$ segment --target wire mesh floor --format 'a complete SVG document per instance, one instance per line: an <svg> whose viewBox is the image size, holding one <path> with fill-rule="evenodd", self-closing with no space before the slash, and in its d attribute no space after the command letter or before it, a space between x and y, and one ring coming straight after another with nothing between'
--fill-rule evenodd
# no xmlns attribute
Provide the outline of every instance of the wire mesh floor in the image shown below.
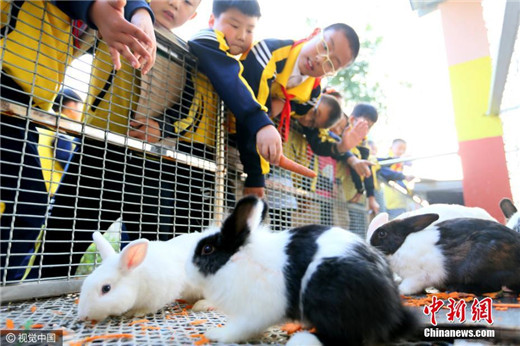
<svg viewBox="0 0 520 346"><path fill-rule="evenodd" d="M167 306L155 314L150 314L143 317L126 318L122 317L113 317L97 323L77 320L77 305L78 293L51 299L18 302L1 306L2 329L8 320L12 321L15 329L22 329L63 330L63 338L64 344L79 345L84 343L93 336L101 336L108 337L102 342L112 345L189 345L206 344L203 334L207 329L219 326L226 323L225 316L215 311L195 312L182 302L175 302ZM276 328L270 328L259 340L253 340L246 344L285 344L289 337L288 334ZM122 335L132 334L132 338L123 338L109 339L108 336L117 334Z"/></svg>
<svg viewBox="0 0 520 346"><path fill-rule="evenodd" d="M77 319L77 305L78 293L54 298L22 301L5 304L0 307L0 329L9 329L39 331L63 331L63 344L74 346L89 344L130 345L207 345L211 343L203 336L206 330L226 323L226 316L216 311L195 312L182 301L172 303L156 313L141 317L128 318L122 317L113 317L100 322L81 321ZM520 308L507 311L492 310L496 321L491 327L497 331L497 335L490 339L456 340L417 340L392 344L393 346L414 345L432 346L439 345L520 345ZM249 345L283 345L291 336L278 325L267 330L261 338L240 344ZM518 297L511 296L496 302L515 302ZM422 323L425 327L431 327L427 316L423 315ZM61 345L61 343L30 343L30 345ZM440 314L439 324L447 325ZM6 338L3 330L2 338ZM422 311L423 307L416 307ZM451 327L458 327L452 324Z"/></svg>

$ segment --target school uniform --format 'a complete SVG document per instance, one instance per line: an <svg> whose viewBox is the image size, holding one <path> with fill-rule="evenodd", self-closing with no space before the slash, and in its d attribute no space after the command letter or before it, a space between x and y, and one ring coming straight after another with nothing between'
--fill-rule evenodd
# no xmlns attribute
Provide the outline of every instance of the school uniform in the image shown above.
<svg viewBox="0 0 520 346"><path fill-rule="evenodd" d="M85 242L74 242L72 263L77 263L88 245L86 241L91 235L92 230L107 228L120 216L125 227L124 238L128 240L142 238L168 240L176 233L200 232L209 222L213 194L214 174L170 159L159 155L145 154L127 147L85 137L80 153L71 164L69 170L76 173L68 174L57 196L48 225L47 239L55 241L44 260L44 264L61 264L69 262L59 251L60 247L70 242L70 238L62 230L73 226L79 238L84 238ZM109 63L110 56L101 44L96 48L91 80L91 89L86 103L85 116L87 125L102 129L109 133L116 133L126 137L130 122L137 114L144 114L155 119L160 125L162 141L172 137L178 141L175 150L210 160L214 159L216 116L218 109L218 97L214 95L207 79L193 71L193 66L182 66L182 72L177 79L172 72L179 69L176 65L161 59L149 73L149 78L143 76L126 63L120 71L114 71ZM44 276L63 276L68 267L44 269ZM150 97L156 98L150 103Z"/></svg>
<svg viewBox="0 0 520 346"><path fill-rule="evenodd" d="M305 41L266 39L255 44L252 48L240 58L244 68L243 76L251 87L259 103L269 108L271 97L284 99L298 105L309 108L316 104L321 92L320 80L313 77L303 76L293 85L289 84L290 77L294 76L293 74L299 54ZM255 146L250 142L242 147L241 157L245 158L244 167L248 175L247 186L264 186L264 175L269 169L269 165L258 153ZM281 137L286 138L289 131L288 127L291 110L286 108L282 113L281 123L283 128ZM245 131L238 134L249 136L250 141L255 139ZM298 111L299 114L304 114L304 111Z"/></svg>
<svg viewBox="0 0 520 346"><path fill-rule="evenodd" d="M72 60L74 41L73 31L80 23L74 20L80 20L95 28L88 16L88 10L93 1L3 1L1 7L0 54L2 58L1 87L1 98L49 111L63 80L65 69ZM22 264L34 249L34 242L43 224L49 203L49 198L42 173L38 150L38 130L31 121L2 115L1 128L2 148L1 152L2 208L1 226L2 232L1 257L2 277L6 262L8 247L10 256L8 266L13 267ZM143 1L135 1L128 5L124 12L132 13L138 8L149 6ZM23 275L24 269L8 270L7 279L19 279Z"/></svg>
<svg viewBox="0 0 520 346"><path fill-rule="evenodd" d="M245 71L241 62L234 56L229 53L229 48L222 32L211 29L206 29L201 31L188 41L191 52L198 58L200 71L206 75L219 95L236 119L237 144L244 170L248 175L244 186L264 186L262 176L262 184L258 185L252 172L268 173L269 168L267 162L259 160L259 156L256 149L256 134L262 128L269 125L273 125L267 114L267 108L264 102L257 101L257 96L245 76ZM252 152L255 158L249 157Z"/></svg>

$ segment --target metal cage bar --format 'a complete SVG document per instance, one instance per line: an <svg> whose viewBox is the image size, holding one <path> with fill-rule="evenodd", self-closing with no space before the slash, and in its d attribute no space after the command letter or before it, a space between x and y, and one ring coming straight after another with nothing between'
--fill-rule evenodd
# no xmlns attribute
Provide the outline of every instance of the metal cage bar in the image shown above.
<svg viewBox="0 0 520 346"><path fill-rule="evenodd" d="M0 288L4 302L78 292L82 281L100 262L90 234L96 230L101 230L117 250L139 236L163 241L181 233L198 231L211 224L220 224L242 194L245 177L235 144L229 115L207 78L198 73L196 59L189 52L185 43L170 32L157 29L157 61L150 73L143 77L124 61L122 70L114 71L106 45L89 29L73 37L65 35L54 48L40 35L27 34L33 43L20 47L6 39L2 40L0 55L2 59L2 93L0 100L2 119L2 177L2 193L11 198L2 201L2 271ZM304 150L292 158L319 172L318 179L303 178L273 166L267 180L267 200L271 207L270 222L274 230L314 223L343 226L363 236L368 222L365 204L349 204L334 173L335 164ZM85 97L81 120L69 118L66 111L70 106L64 103L51 104L58 90L67 86ZM66 69L67 78L54 85L51 78L61 65L53 53L61 47L69 62L89 53L93 63L74 63ZM37 29L25 7L12 3L10 12L2 12L3 27L17 21ZM45 26L64 25L63 19L45 16L49 4L35 1L30 9L41 14L40 24ZM21 48L37 58L30 64L21 58ZM51 73L41 66L50 61L58 68ZM287 152L293 143L284 143ZM3 83L8 77L13 83Z"/></svg>

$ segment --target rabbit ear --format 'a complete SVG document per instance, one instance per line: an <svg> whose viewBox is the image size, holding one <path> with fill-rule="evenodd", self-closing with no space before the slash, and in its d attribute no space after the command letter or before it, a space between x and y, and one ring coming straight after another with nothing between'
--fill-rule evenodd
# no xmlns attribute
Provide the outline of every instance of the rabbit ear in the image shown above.
<svg viewBox="0 0 520 346"><path fill-rule="evenodd" d="M408 234L420 231L424 229L434 222L439 219L439 214L429 213L431 214L426 214L414 216L409 217L398 221L400 227L400 231Z"/></svg>
<svg viewBox="0 0 520 346"><path fill-rule="evenodd" d="M119 262L120 268L124 271L130 271L136 268L142 263L146 256L148 248L149 241L146 239L138 239L130 243L122 250L121 255Z"/></svg>
<svg viewBox="0 0 520 346"><path fill-rule="evenodd" d="M387 223L389 219L389 217L388 213L384 212L382 212L375 216L374 218L369 225L367 231L366 240L369 242L374 232L381 226Z"/></svg>
<svg viewBox="0 0 520 346"><path fill-rule="evenodd" d="M499 204L502 211L505 217L508 219L517 212L517 208L516 208L511 200L507 198L503 198L500 202Z"/></svg>
<svg viewBox="0 0 520 346"><path fill-rule="evenodd" d="M102 259L104 260L109 257L116 254L116 253L112 246L107 239L104 238L102 234L98 231L95 231L92 236L94 242L97 248L100 253Z"/></svg>
<svg viewBox="0 0 520 346"><path fill-rule="evenodd" d="M259 227L266 217L268 209L267 204L262 200L254 196L248 196L241 199L237 204L232 214L226 219L222 228L222 235L233 237L242 233L245 235Z"/></svg>

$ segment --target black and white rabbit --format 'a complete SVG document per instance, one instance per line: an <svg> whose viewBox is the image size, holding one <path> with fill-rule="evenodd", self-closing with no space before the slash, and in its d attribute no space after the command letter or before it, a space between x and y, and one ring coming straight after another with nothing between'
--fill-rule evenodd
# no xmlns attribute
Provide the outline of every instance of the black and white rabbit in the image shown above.
<svg viewBox="0 0 520 346"><path fill-rule="evenodd" d="M358 345L363 343L382 342L397 338L414 329L415 318L403 305L388 265L381 253L368 245L358 236L341 228L315 225L311 225L281 232L272 232L262 225L268 211L266 202L252 196L248 196L240 200L232 213L225 221L221 229L215 228L213 233L201 239L194 250L192 259L186 262L189 282L200 286L205 297L229 317L226 326L209 330L205 335L210 339L226 343L246 340L263 332L268 327L287 320L297 320L308 326L316 327L316 334L302 333L295 336L289 343L302 344Z"/></svg>
<svg viewBox="0 0 520 346"><path fill-rule="evenodd" d="M403 279L398 288L402 294L411 294L418 293L431 286L441 289L479 293L497 291L504 285L515 291L520 291L520 234L497 222L474 218L456 218L432 225L438 218L438 214L424 214L388 222L388 215L382 212L370 223L369 232L373 232L369 243L387 255L390 265L394 272Z"/></svg>
<svg viewBox="0 0 520 346"><path fill-rule="evenodd" d="M506 226L514 230L515 231L520 233L520 213L515 206L511 200L507 198L503 198L500 202L500 207L507 221Z"/></svg>

